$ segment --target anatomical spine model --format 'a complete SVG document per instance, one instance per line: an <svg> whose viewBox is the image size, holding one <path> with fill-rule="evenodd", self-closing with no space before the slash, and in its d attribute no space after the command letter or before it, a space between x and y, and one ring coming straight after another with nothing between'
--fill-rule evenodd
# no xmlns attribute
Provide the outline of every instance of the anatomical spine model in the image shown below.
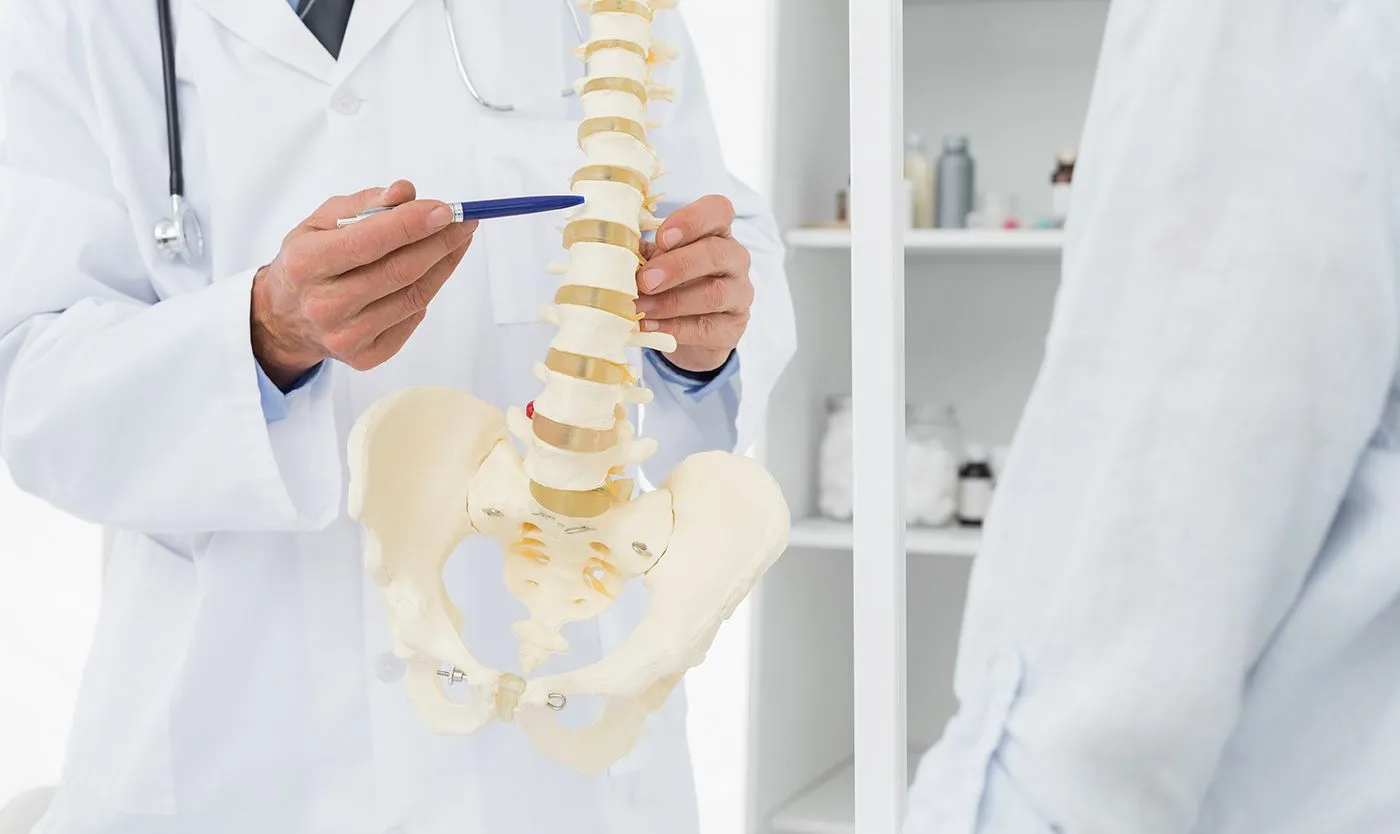
<svg viewBox="0 0 1400 834"><path fill-rule="evenodd" d="M652 182L662 167L646 137L646 104L671 92L651 80L651 67L675 56L651 39L652 17L675 0L583 0L591 22L590 40L579 49L589 71L576 85L584 115L577 134L586 159L570 185L586 201L568 216L562 237L568 260L551 268L563 278L554 302L541 315L559 330L535 371L544 388L532 403L505 413L465 392L444 388L411 388L382 399L361 415L350 437L350 513L368 530L367 566L381 590L397 654L409 663L406 686L414 707L431 731L466 735L495 720L517 722L539 752L584 772L603 769L634 748L647 715L661 706L688 669L702 661L718 629L786 547L790 515L777 484L762 467L747 457L723 452L698 453L682 461L659 488L636 497L625 470L656 452L656 441L637 437L625 407L651 400L625 356L627 347L675 350L672 336L640 331L635 305L641 234L658 228ZM520 641L520 676L481 664L460 640L464 617L449 600L440 575L445 561L465 537L478 534L494 537L506 547L505 582L530 614L511 628ZM546 659L569 648L559 629L567 622L597 617L638 576L650 593L649 611L612 655L573 671L527 679ZM605 704L599 720L582 730L561 727L555 717L573 697L602 696ZM447 698L442 680L470 691L464 704ZM523 458L510 436L526 447Z"/></svg>

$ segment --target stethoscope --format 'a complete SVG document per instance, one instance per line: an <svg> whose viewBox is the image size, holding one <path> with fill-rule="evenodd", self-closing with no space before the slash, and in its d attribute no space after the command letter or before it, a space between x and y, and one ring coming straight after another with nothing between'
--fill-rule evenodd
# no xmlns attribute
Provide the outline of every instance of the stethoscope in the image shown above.
<svg viewBox="0 0 1400 834"><path fill-rule="evenodd" d="M171 214L156 221L153 231L156 248L166 259L192 265L202 259L204 251L204 237L197 214L185 199L180 127L175 75L173 38L169 0L156 0L161 51L169 165L169 194L171 202ZM514 112L519 108L512 104L497 104L486 99L478 90L472 81L461 56L448 0L442 0L443 13L458 74L473 99L481 106L497 112ZM572 0L562 0L568 10L579 42L583 44L585 37L579 12ZM297 16L304 17L317 0L308 0ZM560 91L561 98L576 95L572 86Z"/></svg>

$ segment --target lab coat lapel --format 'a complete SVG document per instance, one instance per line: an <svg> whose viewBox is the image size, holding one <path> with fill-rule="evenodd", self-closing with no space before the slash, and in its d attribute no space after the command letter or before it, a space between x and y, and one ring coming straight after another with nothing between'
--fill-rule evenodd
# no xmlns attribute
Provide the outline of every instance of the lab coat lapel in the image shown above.
<svg viewBox="0 0 1400 834"><path fill-rule="evenodd" d="M341 79L350 76L417 0L359 0L353 8L340 52L337 71Z"/></svg>
<svg viewBox="0 0 1400 834"><path fill-rule="evenodd" d="M240 38L304 73L328 84L334 83L337 72L336 61L297 17L286 0L189 0L196 6ZM383 4L374 0L359 4L354 16ZM400 0L393 0L386 5L398 5ZM352 19L351 31L356 27Z"/></svg>

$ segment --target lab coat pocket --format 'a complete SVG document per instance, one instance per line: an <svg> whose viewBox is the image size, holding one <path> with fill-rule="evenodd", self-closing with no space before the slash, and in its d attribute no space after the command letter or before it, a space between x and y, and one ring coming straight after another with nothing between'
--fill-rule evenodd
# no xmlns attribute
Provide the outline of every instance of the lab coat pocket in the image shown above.
<svg viewBox="0 0 1400 834"><path fill-rule="evenodd" d="M549 263L566 261L562 233L568 213L559 211L484 220L476 235L476 244L484 244L495 322L499 324L538 322L541 305L551 302L562 278L549 272ZM571 193L570 179L585 159L577 144L577 122L560 119L504 118L488 122L481 147L481 169L486 192L482 198Z"/></svg>

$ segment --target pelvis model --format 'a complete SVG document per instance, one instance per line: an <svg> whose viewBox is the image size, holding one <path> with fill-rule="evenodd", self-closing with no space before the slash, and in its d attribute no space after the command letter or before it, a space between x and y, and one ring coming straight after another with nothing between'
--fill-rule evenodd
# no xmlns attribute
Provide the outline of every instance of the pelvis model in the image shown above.
<svg viewBox="0 0 1400 834"><path fill-rule="evenodd" d="M652 15L675 0L586 0L591 38L580 49L589 73L576 84L584 115L577 134L586 160L572 178L572 190L586 199L568 218L562 235L568 261L553 268L563 279L554 301L541 315L559 330L535 371L544 388L532 404L505 413L463 391L432 387L407 389L378 401L360 417L350 436L350 512L368 531L367 567L381 591L397 654L409 664L406 685L414 708L432 732L467 735L494 721L516 722L540 753L586 773L605 768L635 747L648 714L661 706L687 670L701 663L719 628L787 545L790 514L775 480L753 459L724 452L697 453L679 463L660 487L638 495L625 470L656 452L656 440L637 437L625 407L652 398L627 362L626 348L676 349L672 336L640 330L635 306L641 235L658 227L651 182L661 169L644 127L648 100L670 94L650 79L651 66L674 57L650 39ZM511 628L520 642L520 676L479 663L462 641L463 615L449 600L441 576L444 563L462 540L471 535L489 535L506 547L505 583L530 614ZM642 581L651 597L645 618L614 652L595 663L555 675L529 677L548 657L569 649L560 631L566 622L593 619L608 608L627 582ZM582 729L565 728L555 720L573 697L602 696L604 705L598 721ZM443 678L470 691L466 702L446 697Z"/></svg>

